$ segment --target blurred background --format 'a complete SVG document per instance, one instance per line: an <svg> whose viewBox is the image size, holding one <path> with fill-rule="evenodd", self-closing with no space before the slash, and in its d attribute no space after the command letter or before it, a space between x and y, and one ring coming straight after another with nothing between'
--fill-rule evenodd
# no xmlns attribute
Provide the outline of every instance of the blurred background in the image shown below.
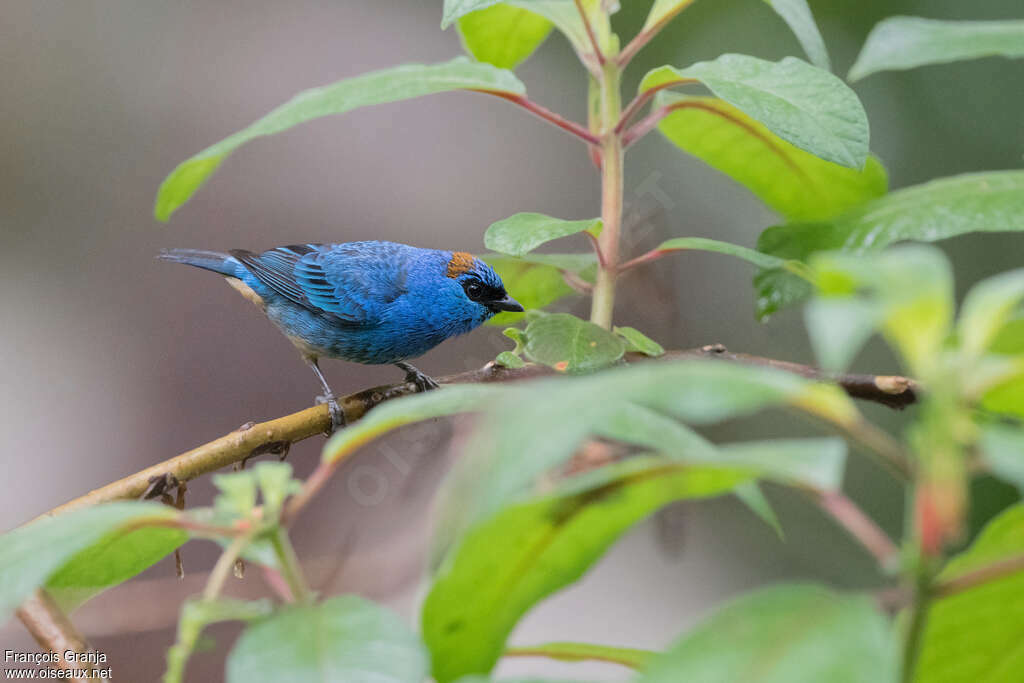
<svg viewBox="0 0 1024 683"><path fill-rule="evenodd" d="M0 525L8 529L68 499L255 421L308 407L319 386L282 335L215 275L153 260L161 247L262 249L295 242L388 239L428 247L483 251L482 232L491 222L523 210L581 219L599 214L599 177L578 142L500 100L469 94L438 95L320 120L241 148L166 226L151 218L156 187L176 163L261 116L300 90L399 63L443 61L461 52L455 31L439 32L441 2L331 0L142 3L120 0L66 2L7 0L0 11L0 422L5 488ZM787 532L783 540L731 499L674 507L632 530L581 583L533 610L511 637L514 644L577 640L661 648L726 597L768 582L803 578L855 589L878 584L871 560L808 502L785 490L769 490ZM453 456L450 437L465 425L435 422L409 428L362 452L302 517L295 539L313 582L321 591L357 593L385 602L412 619L419 601L431 497ZM872 121L872 148L887 164L893 189L962 172L1020 167L1024 145L1024 62L992 59L873 76L854 85ZM616 321L640 328L671 349L721 342L732 350L807 362L812 359L798 310L756 324L749 266L723 257L694 253L664 260L622 283ZM751 246L775 217L742 188L652 134L627 156L627 219L636 229L626 248L635 254L671 236L707 236ZM199 591L216 549L195 542L184 550L186 581L177 582L170 560L82 608L75 621L112 663L116 680L147 681L158 678L182 597ZM794 38L766 3L750 0L702 0L689 9L633 62L625 85L627 96L647 69L742 52L769 59L802 54ZM1022 18L1021 0L810 0L839 75L846 73L872 24L895 13L953 19ZM556 33L518 72L534 100L578 120L585 120L585 76L565 41ZM1021 265L1021 236L987 235L947 241L961 292L980 277ZM884 473L855 453L848 466L847 491L895 535L902 526L901 490ZM481 365L507 346L497 327L445 343L416 364L440 376ZM814 428L786 414L712 429L718 440L814 434ZM325 373L340 394L401 379L399 370L326 361ZM620 681L628 674L612 667L519 660L501 665L504 673L540 673ZM218 681L233 627L211 628L221 647L193 658L189 680ZM974 503L979 521L1012 500L1013 492L982 481ZM625 0L614 25L627 38L639 28L651 2ZM300 477L309 473L323 443L318 437L296 445L290 457ZM858 358L859 369L889 373L899 369L877 343ZM14 621L0 630L2 648L35 647ZM189 505L208 504L213 491L207 477L189 486ZM897 432L908 417L867 406L869 415ZM265 590L256 571L229 591L249 596ZM560 308L585 313L585 302L566 301Z"/></svg>

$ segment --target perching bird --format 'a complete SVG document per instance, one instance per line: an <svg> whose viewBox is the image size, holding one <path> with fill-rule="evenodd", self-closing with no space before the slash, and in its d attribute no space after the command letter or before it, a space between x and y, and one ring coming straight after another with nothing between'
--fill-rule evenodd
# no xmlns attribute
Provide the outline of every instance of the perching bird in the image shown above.
<svg viewBox="0 0 1024 683"><path fill-rule="evenodd" d="M436 382L405 361L420 356L448 338L471 331L499 311L523 311L522 306L508 295L499 276L487 264L467 253L418 248L392 242L368 241L339 244L305 244L279 247L259 254L235 249L228 254L201 250L175 249L162 251L159 258L205 269L225 275L229 283L246 298L260 306L269 318L296 346L321 383L335 429L345 424L344 414L317 364L320 357L331 357L367 364L394 364L406 372L406 381L414 382L421 392L438 387Z"/></svg>

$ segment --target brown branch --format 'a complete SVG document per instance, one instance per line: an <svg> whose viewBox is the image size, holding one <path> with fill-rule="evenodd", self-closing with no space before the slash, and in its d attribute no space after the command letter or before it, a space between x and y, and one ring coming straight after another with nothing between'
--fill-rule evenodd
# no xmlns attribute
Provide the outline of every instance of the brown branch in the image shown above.
<svg viewBox="0 0 1024 683"><path fill-rule="evenodd" d="M554 125L572 134L591 145L600 145L600 140L586 128L576 122L569 120L524 96L502 91L498 91L479 89L478 92L495 96L509 101L521 107Z"/></svg>
<svg viewBox="0 0 1024 683"><path fill-rule="evenodd" d="M148 491L155 481L173 476L178 482L184 482L252 457L254 453L268 452L324 432L330 428L331 420L326 405L320 405L260 424L249 424L218 439L100 488L41 515L48 516L114 500L137 499ZM744 354L730 353L723 345L710 345L694 349L668 352L654 360L640 354L627 354L627 362L640 362L708 358L775 368L813 379L835 383L853 397L878 403L894 408L901 408L918 400L918 387L912 380L901 377L862 375L830 375L810 366ZM39 592L19 609L18 616L44 647L50 642L84 643L68 620L44 593ZM513 370L491 362L479 369L439 378L441 384L476 383L523 380L553 374L551 369L533 363ZM413 382L375 387L339 399L348 421L353 422L381 403L417 392ZM330 478L339 463L320 465L307 481L302 493L291 500L285 514L286 521L291 521L301 509ZM879 437L879 443L885 447L889 442ZM880 450L877 442L873 450Z"/></svg>
<svg viewBox="0 0 1024 683"><path fill-rule="evenodd" d="M17 609L17 616L26 626L33 637L44 651L58 653L56 667L63 669L82 669L88 667L79 662L67 661L63 655L67 651L86 653L92 650L85 638L80 634L67 616L46 591L38 589ZM80 681L86 678L76 677L70 680ZM108 679L91 678L92 681Z"/></svg>
<svg viewBox="0 0 1024 683"><path fill-rule="evenodd" d="M149 488L154 479L170 474L184 482L241 461L272 446L300 441L329 430L331 423L327 407L319 405L273 420L251 425L95 490L49 511L44 517L100 503L125 499L137 499ZM626 361L637 362L708 358L775 368L811 379L835 383L853 397L898 409L917 402L920 389L913 380L903 377L850 374L834 375L806 365L728 351L723 345L709 345L693 349L670 351L655 360L639 354L629 354ZM479 383L522 380L553 374L551 369L533 363L514 370L489 362L482 368L439 378L441 384ZM378 404L416 392L416 387L411 382L370 388L338 399L349 423L359 419Z"/></svg>

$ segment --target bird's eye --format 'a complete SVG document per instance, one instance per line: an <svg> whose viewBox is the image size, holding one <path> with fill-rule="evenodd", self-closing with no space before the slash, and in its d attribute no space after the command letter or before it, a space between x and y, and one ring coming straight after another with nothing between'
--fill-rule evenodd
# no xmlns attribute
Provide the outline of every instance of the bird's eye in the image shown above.
<svg viewBox="0 0 1024 683"><path fill-rule="evenodd" d="M467 295L471 300L478 301L482 296L484 292L481 284L475 281L471 281L465 285L465 291Z"/></svg>

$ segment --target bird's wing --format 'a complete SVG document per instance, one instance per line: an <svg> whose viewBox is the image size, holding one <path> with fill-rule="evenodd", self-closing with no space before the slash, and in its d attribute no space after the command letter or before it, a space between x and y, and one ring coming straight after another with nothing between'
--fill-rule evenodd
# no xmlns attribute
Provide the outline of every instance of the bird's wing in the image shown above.
<svg viewBox="0 0 1024 683"><path fill-rule="evenodd" d="M371 322L382 305L389 303L404 293L405 273L404 263L390 259L354 244L328 245L307 244L280 247L258 254L240 250L231 252L255 277L282 296L317 313L333 317L343 322L358 325Z"/></svg>

